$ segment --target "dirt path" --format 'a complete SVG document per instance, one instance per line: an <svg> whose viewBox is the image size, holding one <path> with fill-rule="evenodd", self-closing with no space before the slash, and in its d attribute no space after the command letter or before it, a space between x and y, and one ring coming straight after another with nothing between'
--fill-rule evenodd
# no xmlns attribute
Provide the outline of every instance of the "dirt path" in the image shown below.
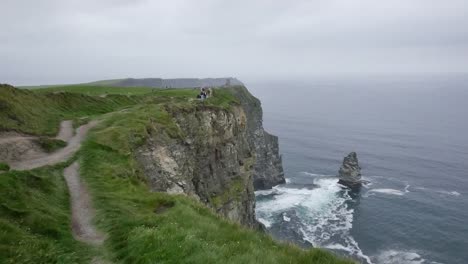
<svg viewBox="0 0 468 264"><path fill-rule="evenodd" d="M79 162L75 162L64 170L64 175L69 191L71 199L72 219L72 229L75 239L93 245L101 245L106 237L95 228L92 222L95 212L92 206L90 195L84 182L80 179L79 168Z"/></svg>
<svg viewBox="0 0 468 264"><path fill-rule="evenodd" d="M92 222L95 214L95 210L92 206L91 197L85 183L81 180L79 172L80 167L78 162L74 162L64 170L64 177L69 190L71 203L72 217L72 232L75 239L91 245L97 247L99 256L94 257L91 261L92 264L106 264L111 263L105 259L105 249L101 248L106 236L101 232L96 229ZM53 165L68 160L80 149L82 141L84 140L89 130L99 123L96 121L92 121L87 124L79 127L74 134L72 121L63 121L60 125L60 130L56 138L67 142L67 146L53 153L49 154L44 152L36 151L30 156L23 155L17 160L9 164L11 168L17 170L28 170L48 165ZM36 137L24 136L17 133L9 133L0 138L0 143L5 144L13 144L13 148L20 146L19 142L21 142L25 149L34 148L33 144L27 143L37 138Z"/></svg>
<svg viewBox="0 0 468 264"><path fill-rule="evenodd" d="M13 133L7 137L1 138L0 139L0 144L6 144L4 143L14 142L19 140L30 139L35 139L35 137L27 136L17 135L13 135Z"/></svg>
<svg viewBox="0 0 468 264"><path fill-rule="evenodd" d="M58 134L56 137L56 139L58 139L62 140L66 142L69 142L72 138L74 134L73 127L73 122L70 120L65 120L67 121L62 121L60 125L60 129Z"/></svg>
<svg viewBox="0 0 468 264"><path fill-rule="evenodd" d="M48 165L53 165L67 160L73 156L79 149L88 131L95 126L99 122L95 121L92 121L87 124L82 126L77 129L75 135L73 135L73 131L71 121L66 121L62 122L60 131L57 138L69 139L65 141L67 141L67 146L53 153L49 154L43 154L38 157L32 159L28 159L12 162L10 165L11 168L15 170L28 170Z"/></svg>

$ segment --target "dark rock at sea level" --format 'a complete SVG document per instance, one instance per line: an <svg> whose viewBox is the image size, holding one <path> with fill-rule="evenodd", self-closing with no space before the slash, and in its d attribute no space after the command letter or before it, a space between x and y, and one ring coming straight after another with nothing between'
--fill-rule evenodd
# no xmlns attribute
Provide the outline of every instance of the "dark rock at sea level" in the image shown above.
<svg viewBox="0 0 468 264"><path fill-rule="evenodd" d="M339 179L338 183L353 189L360 188L362 184L361 175L361 169L359 165L357 155L355 152L350 152L344 159L339 171Z"/></svg>

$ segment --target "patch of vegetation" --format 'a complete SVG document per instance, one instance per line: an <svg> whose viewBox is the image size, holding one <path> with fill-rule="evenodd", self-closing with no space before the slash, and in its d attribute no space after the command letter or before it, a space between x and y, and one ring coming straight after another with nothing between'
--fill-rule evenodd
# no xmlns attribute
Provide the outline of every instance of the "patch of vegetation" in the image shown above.
<svg viewBox="0 0 468 264"><path fill-rule="evenodd" d="M132 135L137 134L144 137L152 133L153 124L145 116L149 109L137 107L126 114L114 114L102 122L101 126L94 130L80 151L81 171L88 184L98 212L97 219L100 228L106 231L109 235L107 243L114 255L116 262L129 263L327 263L353 263L338 258L327 252L319 249L303 250L295 246L277 243L267 235L245 228L225 220L200 203L185 196L176 196L165 193L150 192L144 181L144 177L132 155L125 151L134 148L128 140ZM122 126L132 119L137 120L130 127L137 125L135 129ZM234 191L239 191L237 187L233 187ZM163 212L157 210L164 207ZM160 122L156 127L163 126Z"/></svg>
<svg viewBox="0 0 468 264"><path fill-rule="evenodd" d="M89 263L91 251L88 247L77 241L72 237L68 190L62 176L63 164L55 167L48 167L36 170L23 172L15 171L0 174L0 263Z"/></svg>
<svg viewBox="0 0 468 264"><path fill-rule="evenodd" d="M88 85L67 85L63 86L55 86L44 88L33 89L32 91L39 93L58 93L62 92L84 94L90 96L100 96L104 97L112 94L125 95L139 95L152 93L156 91L156 88L144 87L114 87L110 86Z"/></svg>
<svg viewBox="0 0 468 264"><path fill-rule="evenodd" d="M35 140L35 141L42 149L48 153L50 153L54 152L59 149L64 148L67 144L65 141L53 138L43 137L41 137Z"/></svg>
<svg viewBox="0 0 468 264"><path fill-rule="evenodd" d="M68 119L75 120L74 124L79 124L83 117L88 120L98 115L123 109L136 104L166 104L182 108L187 110L196 107L219 107L227 109L232 105L238 104L237 98L226 89L213 89L214 96L204 101L196 100L199 89L170 89L136 88L108 87L79 85L44 88L33 90L19 89L6 85L0 85L0 130L13 130L29 134L53 136L57 133L60 121ZM104 93L108 95L104 97L92 95L100 95Z"/></svg>
<svg viewBox="0 0 468 264"><path fill-rule="evenodd" d="M182 138L180 129L173 121L171 116L165 111L161 105L155 104L142 104L126 110L109 114L101 125L99 130L92 135L99 144L118 151L121 153L131 154L132 150L142 145L150 133L166 134L173 138Z"/></svg>
<svg viewBox="0 0 468 264"><path fill-rule="evenodd" d="M10 170L10 166L8 164L4 163L1 163L0 161L0 171L8 171Z"/></svg>
<svg viewBox="0 0 468 264"><path fill-rule="evenodd" d="M80 94L66 93L37 93L27 90L17 89L11 86L5 85L0 85L0 131L5 130L13 130L29 134L55 136L58 131L59 125L62 120L70 119L74 119L85 116L94 116L118 110L125 107L139 103L142 99L134 96L110 95L105 98L88 96Z"/></svg>
<svg viewBox="0 0 468 264"><path fill-rule="evenodd" d="M206 100L206 104L214 106L218 106L227 109L232 105L236 105L240 104L239 100L235 97L229 89L214 89L213 92L213 96L209 98Z"/></svg>
<svg viewBox="0 0 468 264"><path fill-rule="evenodd" d="M219 208L227 203L228 201L233 200L240 202L241 196L242 198L242 193L245 189L245 184L243 179L241 178L237 178L239 179L232 180L230 184L229 183L229 187L224 193L211 197L211 201L213 205L217 208Z"/></svg>
<svg viewBox="0 0 468 264"><path fill-rule="evenodd" d="M90 122L92 118L89 116L85 116L81 117L77 117L72 120L73 128L75 130L81 126L86 124Z"/></svg>

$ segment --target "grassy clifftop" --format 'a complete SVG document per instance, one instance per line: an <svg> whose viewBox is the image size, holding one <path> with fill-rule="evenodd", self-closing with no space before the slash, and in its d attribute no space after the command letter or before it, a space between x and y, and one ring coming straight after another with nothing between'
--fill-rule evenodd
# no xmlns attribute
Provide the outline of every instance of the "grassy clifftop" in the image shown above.
<svg viewBox="0 0 468 264"><path fill-rule="evenodd" d="M0 102L7 102L8 114L0 113L3 129L38 134L54 134L60 119L86 117L101 119L100 125L91 131L81 150L74 158L80 161L82 175L89 187L97 213L95 221L98 227L109 234L104 246L109 253L108 259L116 263L326 263L351 263L319 249L303 250L295 246L276 242L267 235L224 220L199 202L184 196L150 192L144 177L131 152L151 135L164 134L170 137L179 137L184 135L172 120L171 111L196 111L200 108L216 107L225 110L239 101L227 90L215 90L215 96L203 103L193 99L198 91L192 89L151 91L143 95L97 97L65 92L59 94L25 91L21 91L8 87L8 92L0 91ZM65 182L62 178L62 171L66 164L24 172L10 171L0 175L0 263L88 263L95 253L92 248L74 240L70 231L70 212ZM57 94L67 99L62 102L55 102ZM31 105L18 105L22 100L27 101ZM23 122L34 120L34 126ZM42 100L51 104L40 104Z"/></svg>
<svg viewBox="0 0 468 264"><path fill-rule="evenodd" d="M68 92L50 93L41 93L28 90L17 89L8 85L0 85L0 131L5 130L13 130L26 133L40 135L54 135L57 133L60 121L67 119L78 119L82 117L90 117L117 110L130 105L134 105L141 100L136 96L110 95L105 98L94 96L88 96L81 94L73 94Z"/></svg>

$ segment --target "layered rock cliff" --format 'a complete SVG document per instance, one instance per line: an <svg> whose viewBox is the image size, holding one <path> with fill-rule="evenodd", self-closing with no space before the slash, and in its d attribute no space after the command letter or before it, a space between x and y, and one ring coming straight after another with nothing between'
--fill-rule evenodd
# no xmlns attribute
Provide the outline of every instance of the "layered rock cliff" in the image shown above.
<svg viewBox="0 0 468 264"><path fill-rule="evenodd" d="M136 151L136 156L149 180L151 188L155 191L165 191L173 193L182 193L196 198L227 218L247 226L256 227L254 185L258 188L268 188L284 181L281 158L278 152L278 141L276 137L269 134L263 130L262 121L262 111L259 101L255 98L243 87L228 88L238 99L240 104L227 108L211 107L200 105L193 109L167 109L183 135L181 138L173 138L163 133L152 135L148 141Z"/></svg>
<svg viewBox="0 0 468 264"><path fill-rule="evenodd" d="M270 189L274 186L285 182L284 174L282 164L282 159L279 153L278 137L270 134L263 129L263 113L260 101L249 93L249 92L244 86L237 86L230 89L239 100L247 116L247 126L248 140L250 145L254 147L256 161L254 165L254 188L257 190L266 189Z"/></svg>

